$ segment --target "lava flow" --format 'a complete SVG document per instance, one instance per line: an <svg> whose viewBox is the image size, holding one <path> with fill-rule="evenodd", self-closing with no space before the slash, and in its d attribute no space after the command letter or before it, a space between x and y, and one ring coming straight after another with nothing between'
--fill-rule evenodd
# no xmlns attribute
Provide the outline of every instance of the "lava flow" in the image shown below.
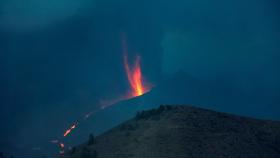
<svg viewBox="0 0 280 158"><path fill-rule="evenodd" d="M65 137L69 134L70 134L72 130L76 128L77 124L77 123L73 125L68 129L66 130L63 136Z"/></svg>

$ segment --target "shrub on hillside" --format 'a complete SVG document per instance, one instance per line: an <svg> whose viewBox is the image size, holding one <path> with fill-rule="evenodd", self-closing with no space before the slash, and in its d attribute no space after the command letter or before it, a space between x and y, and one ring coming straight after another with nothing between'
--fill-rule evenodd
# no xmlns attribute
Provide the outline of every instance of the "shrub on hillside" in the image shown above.
<svg viewBox="0 0 280 158"><path fill-rule="evenodd" d="M90 133L89 138L87 145L90 145L88 146L95 144L95 138L93 134L91 134Z"/></svg>

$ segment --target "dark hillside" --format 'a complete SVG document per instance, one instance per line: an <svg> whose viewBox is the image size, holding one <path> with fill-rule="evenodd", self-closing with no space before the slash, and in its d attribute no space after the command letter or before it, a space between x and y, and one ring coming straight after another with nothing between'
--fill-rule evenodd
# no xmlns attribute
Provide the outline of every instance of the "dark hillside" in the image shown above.
<svg viewBox="0 0 280 158"><path fill-rule="evenodd" d="M168 158L184 158L189 157L196 158L205 157L209 158L223 157L227 158L229 157L280 158L280 123L275 121L268 121L242 117L186 106L161 106L157 109L150 110L137 113L136 117L118 126L99 136L95 139L91 138L87 143L74 148L65 155L66 158L92 158L96 157L103 158Z"/></svg>

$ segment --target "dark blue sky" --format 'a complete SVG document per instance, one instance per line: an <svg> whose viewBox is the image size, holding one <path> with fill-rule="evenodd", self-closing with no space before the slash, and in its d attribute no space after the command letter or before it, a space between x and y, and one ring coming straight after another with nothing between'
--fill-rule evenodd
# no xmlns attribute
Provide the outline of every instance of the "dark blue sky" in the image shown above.
<svg viewBox="0 0 280 158"><path fill-rule="evenodd" d="M230 1L217 0L213 1L199 0L150 1L146 0L137 1L123 0L119 1L103 0L82 0L78 1L74 0L28 0L23 3L18 0L0 1L0 111L1 125L0 148L20 147L35 144L41 140L29 141L27 135L34 135L43 140L59 134L76 118L97 106L100 100L113 99L127 92L128 84L123 66L123 58L121 49L120 34L125 33L127 38L131 61L137 53L141 56L143 72L146 79L155 85L179 71L183 71L193 78L207 82L215 83L214 87L221 88L221 82L234 87L234 93L245 94L253 101L255 97L261 100L262 105L256 105L256 113L262 113L261 109L279 109L280 79L279 69L280 65L280 32L279 1L254 0L244 1L240 0ZM273 115L264 111L263 118L276 119L280 111L274 111ZM245 114L250 112L244 108ZM242 101L243 97L235 99Z"/></svg>

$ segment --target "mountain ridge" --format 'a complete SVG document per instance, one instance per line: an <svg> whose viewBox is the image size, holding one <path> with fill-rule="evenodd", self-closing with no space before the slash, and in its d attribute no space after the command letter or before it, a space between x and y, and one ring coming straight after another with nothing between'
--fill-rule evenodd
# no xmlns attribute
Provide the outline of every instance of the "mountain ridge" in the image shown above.
<svg viewBox="0 0 280 158"><path fill-rule="evenodd" d="M280 156L280 121L261 120L229 114L188 106L177 106L163 105L156 109L141 111L133 118L117 126L95 138L93 143L88 143L93 140L90 140L86 143L76 147L67 152L63 157L70 158L93 158L98 157L105 158L109 157L122 158L128 158L133 157L138 158L145 157L150 158L155 158L159 157L163 158L200 157L257 157L275 158Z"/></svg>

